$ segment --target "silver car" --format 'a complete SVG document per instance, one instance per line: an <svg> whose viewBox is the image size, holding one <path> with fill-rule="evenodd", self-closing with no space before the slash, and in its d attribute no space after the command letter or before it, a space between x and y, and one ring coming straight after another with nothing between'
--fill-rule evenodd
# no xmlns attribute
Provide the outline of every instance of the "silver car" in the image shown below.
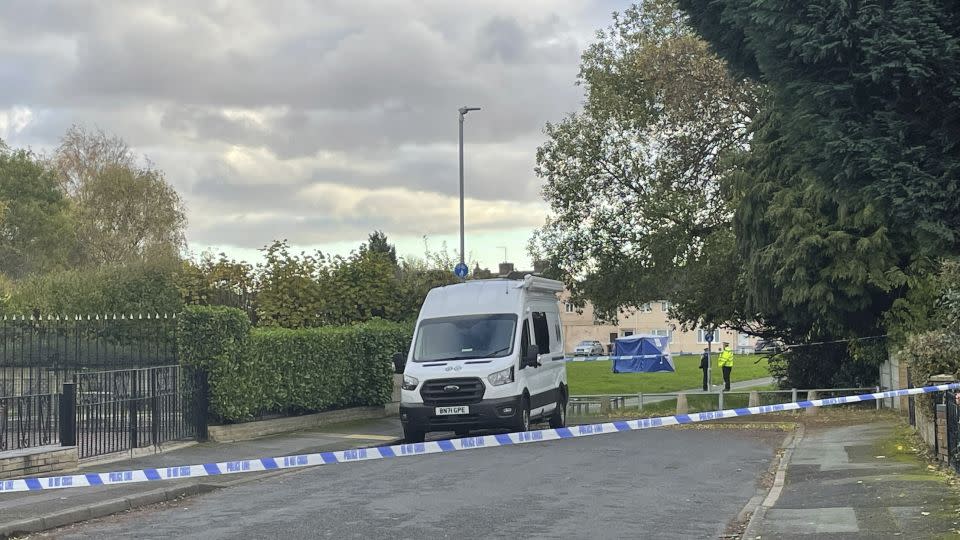
<svg viewBox="0 0 960 540"><path fill-rule="evenodd" d="M598 356L604 354L604 347L599 341L591 340L584 340L577 344L574 350L574 356Z"/></svg>

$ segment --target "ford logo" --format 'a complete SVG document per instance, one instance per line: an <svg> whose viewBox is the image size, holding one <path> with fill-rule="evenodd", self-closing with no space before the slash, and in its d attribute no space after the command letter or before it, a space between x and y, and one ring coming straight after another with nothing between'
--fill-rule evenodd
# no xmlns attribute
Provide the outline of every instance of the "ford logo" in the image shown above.
<svg viewBox="0 0 960 540"><path fill-rule="evenodd" d="M456 385L448 385L443 388L444 393L445 392L456 392L460 390L460 387Z"/></svg>

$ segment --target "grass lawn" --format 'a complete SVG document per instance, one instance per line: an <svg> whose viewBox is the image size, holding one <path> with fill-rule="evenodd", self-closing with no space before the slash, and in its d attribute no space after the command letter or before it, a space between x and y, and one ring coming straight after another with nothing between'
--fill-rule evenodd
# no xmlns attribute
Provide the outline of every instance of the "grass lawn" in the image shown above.
<svg viewBox="0 0 960 540"><path fill-rule="evenodd" d="M600 394L620 394L670 392L700 387L702 376L699 366L699 355L687 355L673 357L676 373L611 373L611 361L581 362L573 362L566 364L571 395ZM761 355L736 355L731 376L732 382L769 377L766 360L755 363ZM721 370L716 367L716 355L713 355L713 384L722 384Z"/></svg>

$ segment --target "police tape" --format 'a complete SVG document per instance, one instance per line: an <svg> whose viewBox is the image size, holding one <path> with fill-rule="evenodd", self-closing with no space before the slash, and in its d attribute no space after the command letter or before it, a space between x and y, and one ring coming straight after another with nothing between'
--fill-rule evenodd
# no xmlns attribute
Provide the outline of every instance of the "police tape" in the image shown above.
<svg viewBox="0 0 960 540"><path fill-rule="evenodd" d="M686 424L718 419L796 410L813 407L836 405L959 389L960 383L954 383L927 387L895 390L867 394L707 412L575 426L562 428L452 439L339 451L169 467L48 477L37 477L13 480L0 480L0 493L20 492L127 484L268 471L431 454L549 441Z"/></svg>
<svg viewBox="0 0 960 540"><path fill-rule="evenodd" d="M649 354L647 355L638 355L616 356L594 356L578 357L576 356L563 358L567 362L581 362L604 361L627 361L637 359L662 358L666 355L660 354Z"/></svg>

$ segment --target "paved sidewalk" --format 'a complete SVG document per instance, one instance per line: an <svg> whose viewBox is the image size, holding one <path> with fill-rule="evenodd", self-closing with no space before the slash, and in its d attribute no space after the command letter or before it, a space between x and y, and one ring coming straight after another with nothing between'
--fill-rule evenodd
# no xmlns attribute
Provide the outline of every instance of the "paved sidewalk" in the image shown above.
<svg viewBox="0 0 960 540"><path fill-rule="evenodd" d="M133 508L206 492L272 475L290 474L291 470L216 476L149 483L18 493L0 494L0 539L16 533L44 530L115 513ZM172 451L138 458L82 467L75 473L103 472L166 467L180 465L342 450L366 446L378 446L398 443L401 437L399 422L396 417L339 424L236 443L203 443Z"/></svg>
<svg viewBox="0 0 960 540"><path fill-rule="evenodd" d="M775 485L748 525L743 538L813 539L818 538L929 538L944 535L956 536L960 498L956 490L907 447L910 443L895 438L904 425L890 418L879 418L871 423L838 427L809 426L795 436L794 443L785 453L779 474L783 486Z"/></svg>

